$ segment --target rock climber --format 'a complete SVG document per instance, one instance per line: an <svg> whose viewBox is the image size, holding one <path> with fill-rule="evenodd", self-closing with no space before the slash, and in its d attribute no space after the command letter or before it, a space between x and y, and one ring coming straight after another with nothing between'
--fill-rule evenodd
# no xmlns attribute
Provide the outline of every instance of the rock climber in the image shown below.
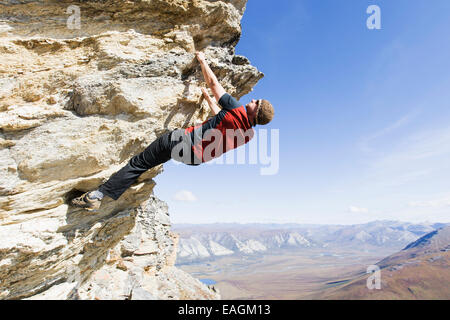
<svg viewBox="0 0 450 320"><path fill-rule="evenodd" d="M143 152L131 158L127 165L114 174L96 190L87 192L71 201L73 206L96 212L100 207L102 199L106 196L116 200L146 171L171 159L190 165L198 165L221 156L223 153L247 143L252 139L254 134L253 127L267 124L273 119L274 113L273 107L269 101L263 99L259 100L252 100L245 107L225 91L209 66L203 52L196 52L196 57L201 67L205 81L212 92L218 105L212 100L205 88L202 88L202 93L214 116L201 124L184 129L176 129L164 134L151 143Z"/></svg>

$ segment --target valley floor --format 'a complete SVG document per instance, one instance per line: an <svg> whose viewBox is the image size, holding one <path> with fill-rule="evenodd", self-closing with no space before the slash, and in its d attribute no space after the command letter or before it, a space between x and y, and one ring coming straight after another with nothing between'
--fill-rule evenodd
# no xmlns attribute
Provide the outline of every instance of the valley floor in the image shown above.
<svg viewBox="0 0 450 320"><path fill-rule="evenodd" d="M219 258L213 261L192 264L178 265L178 267L199 279L209 279L217 282L213 285L219 289L222 299L238 300L243 299L265 299L269 300L278 299L294 300L299 299L313 299L325 289L338 285L340 281L354 278L355 274L366 272L367 267L378 262L383 258L398 250L393 248L367 252L338 249L333 250L320 248L295 251L282 251L275 254L256 256L231 256Z"/></svg>

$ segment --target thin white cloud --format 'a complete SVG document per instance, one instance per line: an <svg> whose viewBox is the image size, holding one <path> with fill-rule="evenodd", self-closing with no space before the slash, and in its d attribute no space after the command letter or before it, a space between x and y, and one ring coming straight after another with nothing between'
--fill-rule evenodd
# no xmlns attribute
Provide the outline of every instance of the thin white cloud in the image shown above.
<svg viewBox="0 0 450 320"><path fill-rule="evenodd" d="M391 133L400 128L410 123L412 119L416 117L420 112L416 110L409 113L401 118L390 125L368 136L362 138L360 142L359 141L359 146L362 151L366 153L371 153L375 150L371 147L371 143L376 140Z"/></svg>
<svg viewBox="0 0 450 320"><path fill-rule="evenodd" d="M376 157L372 160L371 167L368 178L373 183L379 183L386 186L391 186L410 185L413 183L425 183L431 179L441 179L448 175L450 165L448 161L450 154L450 127L445 128L436 128L413 133L395 143L396 147L388 153Z"/></svg>
<svg viewBox="0 0 450 320"><path fill-rule="evenodd" d="M424 131L409 136L403 143L397 152L391 154L383 159L383 162L387 163L395 161L411 161L425 159L450 154L450 127L445 128L441 128Z"/></svg>
<svg viewBox="0 0 450 320"><path fill-rule="evenodd" d="M350 206L348 210L349 212L354 213L367 213L370 211L366 208L365 208L354 206Z"/></svg>
<svg viewBox="0 0 450 320"><path fill-rule="evenodd" d="M175 201L184 202L194 202L198 201L197 197L190 191L186 190L181 190L176 193L173 198Z"/></svg>
<svg viewBox="0 0 450 320"><path fill-rule="evenodd" d="M450 195L449 195L445 197L441 197L423 201L413 201L408 204L411 207L418 208L441 208L450 207Z"/></svg>

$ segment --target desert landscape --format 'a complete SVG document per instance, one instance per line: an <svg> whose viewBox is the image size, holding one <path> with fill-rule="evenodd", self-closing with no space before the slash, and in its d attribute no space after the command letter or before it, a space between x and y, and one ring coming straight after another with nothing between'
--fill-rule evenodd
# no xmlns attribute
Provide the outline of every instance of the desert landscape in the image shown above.
<svg viewBox="0 0 450 320"><path fill-rule="evenodd" d="M282 299L286 300L311 299L450 299L450 293L447 287L449 276L449 244L448 234L450 227L445 227L426 234L426 231L434 226L376 222L366 225L339 227L334 226L308 228L300 226L277 230L262 226L256 231L254 226L237 226L234 233L230 231L232 226L223 227L211 226L209 235L206 227L184 227L177 229L181 235L178 257L178 267L208 285L212 285L219 290L222 299ZM183 250L196 239L205 244L205 238L214 238L220 243L207 247L217 249L220 244L225 245L215 256L204 257L188 262L189 258ZM381 290L372 290L367 287L368 266L378 265L381 269ZM280 242L279 247L262 250L270 239L267 235L280 239L280 233L286 236L286 243ZM294 234L308 234L309 238L295 244L286 245ZM205 245L203 250L198 247L191 252L204 253L208 249ZM414 241L404 244L413 234L418 238ZM245 242L258 250L251 252L251 248L244 246ZM236 243L232 244L229 239L234 239ZM365 237L360 236L363 229ZM224 249L234 253L227 254ZM244 234L248 239L244 240Z"/></svg>
<svg viewBox="0 0 450 320"><path fill-rule="evenodd" d="M367 254L356 252L338 250L324 254L323 250L312 249L304 252L289 251L253 257L224 257L211 262L186 265L179 267L196 278L214 280L214 286L219 289L222 299L309 299L326 288L332 286L334 282L349 278L356 273L363 271L369 266L380 260L383 256L383 252Z"/></svg>

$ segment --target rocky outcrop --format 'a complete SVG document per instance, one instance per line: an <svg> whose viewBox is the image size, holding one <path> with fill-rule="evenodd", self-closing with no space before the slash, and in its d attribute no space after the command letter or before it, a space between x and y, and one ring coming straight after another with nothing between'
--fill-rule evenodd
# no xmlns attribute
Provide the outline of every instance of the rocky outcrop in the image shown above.
<svg viewBox="0 0 450 320"><path fill-rule="evenodd" d="M106 198L96 215L70 207L67 200L99 185L157 137L170 129L190 126L209 117L207 105L202 101L200 88L205 85L194 56L195 50L204 50L211 65L226 90L238 98L249 92L263 75L244 57L234 55L234 47L240 36L240 21L247 1L168 0L102 1L25 1L7 0L0 3L0 299L32 298L131 299L151 299L218 298L217 293L175 268L176 236L171 233L166 206L153 196L154 177L163 171L161 167L149 170L117 201ZM80 13L80 29L67 28L68 8L76 4Z"/></svg>

